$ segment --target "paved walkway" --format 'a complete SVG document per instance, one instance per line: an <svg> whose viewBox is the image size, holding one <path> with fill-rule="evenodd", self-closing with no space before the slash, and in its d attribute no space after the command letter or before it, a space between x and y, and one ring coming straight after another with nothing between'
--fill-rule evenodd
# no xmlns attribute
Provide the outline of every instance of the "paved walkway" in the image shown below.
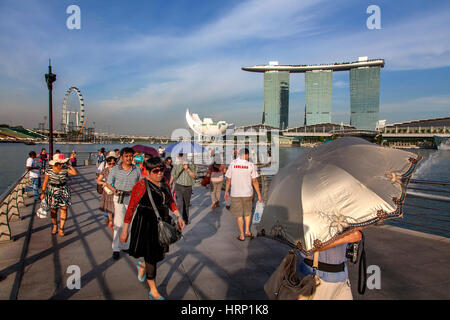
<svg viewBox="0 0 450 320"><path fill-rule="evenodd" d="M28 206L22 209L23 220L11 223L11 228L16 238L14 242L0 244L0 275L6 277L0 284L0 299L123 299L147 299L147 284L140 283L136 278L136 260L123 253L117 262L111 258L112 231L104 223L103 213L98 210L99 195L95 191L95 171L93 166L78 168L81 174L72 180L72 206L69 212L65 237L52 236L50 219L39 219L32 213L35 208L31 199L27 199ZM161 294L170 299L208 300L213 299L266 299L263 286L289 249L280 243L263 238L242 242L236 240L237 232L235 221L223 207L211 211L208 189L200 186L194 189L191 211L192 223L185 228L185 238L172 247L165 260L159 263L157 281ZM379 265L381 272L381 289L369 290L362 296L356 292L357 278L357 265L349 265L349 272L355 299L450 299L450 239L429 235L388 226L379 226L366 229L367 265ZM81 271L81 290L68 290L66 283L71 274L66 271L70 265L78 265Z"/></svg>

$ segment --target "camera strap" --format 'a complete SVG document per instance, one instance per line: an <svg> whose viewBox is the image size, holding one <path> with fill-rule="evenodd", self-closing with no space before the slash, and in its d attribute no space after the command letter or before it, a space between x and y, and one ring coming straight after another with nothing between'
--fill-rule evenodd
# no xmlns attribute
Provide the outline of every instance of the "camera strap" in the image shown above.
<svg viewBox="0 0 450 320"><path fill-rule="evenodd" d="M362 238L360 243L360 247L361 253L359 258L359 262L358 289L358 293L362 295L364 294L366 289L367 275L366 257L365 253L364 242L364 235L362 231L361 230Z"/></svg>

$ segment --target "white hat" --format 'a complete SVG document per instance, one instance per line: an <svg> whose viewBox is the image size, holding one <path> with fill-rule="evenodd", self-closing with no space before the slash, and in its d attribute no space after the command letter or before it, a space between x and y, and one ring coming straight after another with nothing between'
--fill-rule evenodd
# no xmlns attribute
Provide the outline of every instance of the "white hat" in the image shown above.
<svg viewBox="0 0 450 320"><path fill-rule="evenodd" d="M49 160L49 165L53 166L54 165L57 163L65 163L70 160L68 159L70 158L65 158L64 154L55 154L54 153L53 158L50 162Z"/></svg>
<svg viewBox="0 0 450 320"><path fill-rule="evenodd" d="M118 158L115 152L113 151L111 151L107 154L106 159L112 157L117 159Z"/></svg>

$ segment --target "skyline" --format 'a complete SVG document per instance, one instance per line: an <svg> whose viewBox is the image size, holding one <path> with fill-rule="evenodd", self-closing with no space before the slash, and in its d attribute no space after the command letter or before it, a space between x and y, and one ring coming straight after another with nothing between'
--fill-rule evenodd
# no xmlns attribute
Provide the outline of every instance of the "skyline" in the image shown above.
<svg viewBox="0 0 450 320"><path fill-rule="evenodd" d="M44 79L50 57L57 77L53 92L53 108L54 128L59 128L65 91L73 86L79 88L85 99L87 126L92 128L95 121L97 131L144 135L169 135L174 128L187 128L184 115L187 108L201 117L209 117L238 125L261 123L264 98L263 76L240 70L245 66L265 64L275 60L284 65L332 63L357 60L359 56L385 59L385 66L380 73L380 119L386 119L387 123L450 116L450 5L442 1L394 1L348 1L339 4L329 1L262 0L213 2L209 1L154 1L150 3L110 1L30 1L18 3L6 0L0 4L0 122L34 128L48 116L48 93ZM332 123L348 123L350 118L349 74L336 72L333 76ZM292 74L290 78L289 128L303 124L305 103L304 75ZM79 5L81 12L81 30L69 30L66 25L68 5ZM381 12L381 29L368 30L366 20L371 16L365 10L371 5L379 5ZM68 102L73 110L77 102L73 93Z"/></svg>

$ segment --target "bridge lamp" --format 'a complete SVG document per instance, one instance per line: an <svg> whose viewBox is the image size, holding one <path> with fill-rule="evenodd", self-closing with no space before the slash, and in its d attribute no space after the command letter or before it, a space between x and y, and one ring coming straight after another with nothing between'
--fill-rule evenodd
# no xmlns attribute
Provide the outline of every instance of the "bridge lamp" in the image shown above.
<svg viewBox="0 0 450 320"><path fill-rule="evenodd" d="M45 78L49 92L49 154L51 159L53 156L53 127L52 106L52 92L53 84L56 80L56 74L52 73L51 65L51 61L49 59L49 70L48 74L45 74Z"/></svg>

